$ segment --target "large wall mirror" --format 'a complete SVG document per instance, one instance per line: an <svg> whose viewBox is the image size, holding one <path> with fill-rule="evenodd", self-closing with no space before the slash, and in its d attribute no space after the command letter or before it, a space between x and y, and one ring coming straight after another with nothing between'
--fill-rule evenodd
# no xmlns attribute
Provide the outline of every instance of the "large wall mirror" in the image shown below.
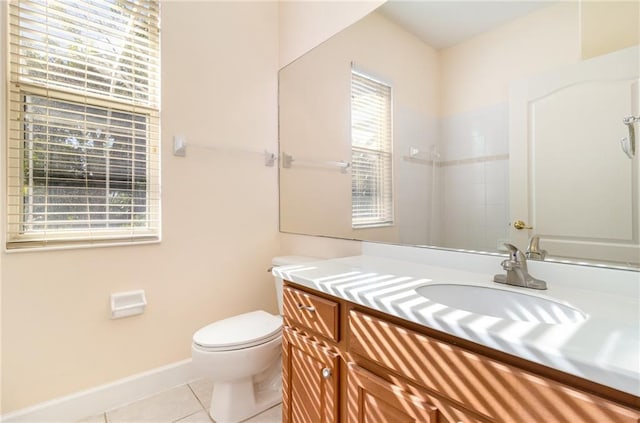
<svg viewBox="0 0 640 423"><path fill-rule="evenodd" d="M280 228L282 232L496 253L509 241L525 251L532 236L539 236L539 248L547 251L547 258L634 268L640 267L640 163L640 106L639 59L640 2L523 2L391 1L283 68L279 75L280 173Z"/></svg>

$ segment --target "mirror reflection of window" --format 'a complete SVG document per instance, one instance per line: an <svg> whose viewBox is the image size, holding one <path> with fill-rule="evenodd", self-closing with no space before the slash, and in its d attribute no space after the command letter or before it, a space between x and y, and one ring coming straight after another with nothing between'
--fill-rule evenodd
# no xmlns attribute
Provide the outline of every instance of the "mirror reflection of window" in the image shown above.
<svg viewBox="0 0 640 423"><path fill-rule="evenodd" d="M352 149L352 228L383 226L393 225L392 158L392 123L391 100L392 90L390 86L358 71L352 69L351 82L351 127Z"/></svg>

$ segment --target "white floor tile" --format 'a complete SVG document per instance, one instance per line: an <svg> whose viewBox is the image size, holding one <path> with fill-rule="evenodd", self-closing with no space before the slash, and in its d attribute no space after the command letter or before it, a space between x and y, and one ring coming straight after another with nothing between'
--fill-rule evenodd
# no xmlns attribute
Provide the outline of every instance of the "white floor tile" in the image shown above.
<svg viewBox="0 0 640 423"><path fill-rule="evenodd" d="M177 421L176 423L212 423L213 421L210 417L207 410L202 410L200 411Z"/></svg>
<svg viewBox="0 0 640 423"><path fill-rule="evenodd" d="M204 378L190 383L189 385L193 391L204 408L208 410L210 408L212 392L213 392L213 383L210 379Z"/></svg>
<svg viewBox="0 0 640 423"><path fill-rule="evenodd" d="M245 421L244 423L282 423L282 408L280 404L252 418Z"/></svg>
<svg viewBox="0 0 640 423"><path fill-rule="evenodd" d="M165 423L214 423L208 413L214 383L207 379L201 379L186 385L181 386L111 411L86 418L75 423L135 423L142 422ZM242 423L282 423L282 409L281 404L247 420Z"/></svg>
<svg viewBox="0 0 640 423"><path fill-rule="evenodd" d="M171 423L200 411L202 407L196 397L187 385L183 385L131 404L118 409L106 412L107 423L129 423L140 422Z"/></svg>
<svg viewBox="0 0 640 423"><path fill-rule="evenodd" d="M100 413L100 414L86 418L75 423L106 423L106 418L105 413Z"/></svg>

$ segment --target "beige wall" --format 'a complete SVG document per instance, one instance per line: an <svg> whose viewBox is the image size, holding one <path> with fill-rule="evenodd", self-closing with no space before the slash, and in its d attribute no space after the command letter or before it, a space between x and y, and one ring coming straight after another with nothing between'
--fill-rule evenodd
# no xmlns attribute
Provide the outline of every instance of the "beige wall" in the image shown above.
<svg viewBox="0 0 640 423"><path fill-rule="evenodd" d="M544 8L459 44L441 51L442 92L448 94L441 99L441 109L443 117L507 101L510 82L519 80L559 67L635 45L640 42L640 4L636 2L610 1L600 1L564 2Z"/></svg>
<svg viewBox="0 0 640 423"><path fill-rule="evenodd" d="M162 21L162 104L163 242L155 245L1 254L2 304L2 414L191 357L190 340L194 330L217 319L258 308L276 311L272 279L265 271L280 245L277 227L277 168L264 167L262 156L247 151L277 150L278 5L273 2L184 2L163 2ZM109 320L109 293L144 288L149 302L144 315L117 320ZM190 145L184 159L172 156L172 135L185 134ZM195 145L217 148L212 151Z"/></svg>
<svg viewBox="0 0 640 423"><path fill-rule="evenodd" d="M565 2L555 5L546 7L454 46L441 51L442 92L447 94L441 97L441 116L444 117L508 101L509 83L566 64L578 62L580 57L579 4L575 2Z"/></svg>
<svg viewBox="0 0 640 423"><path fill-rule="evenodd" d="M281 233L280 238L280 247L282 253L287 254L324 258L348 257L362 254L362 242L360 241L323 237L316 237L304 235Z"/></svg>
<svg viewBox="0 0 640 423"><path fill-rule="evenodd" d="M582 41L581 48L583 60L589 58L639 44L640 40L640 2L633 1L604 0L606 1L586 1L581 3L581 21Z"/></svg>
<svg viewBox="0 0 640 423"><path fill-rule="evenodd" d="M366 15L380 5L386 2L386 0L371 0L350 1L346 0L334 1L312 1L286 0L279 2L279 61L280 67L284 66Z"/></svg>

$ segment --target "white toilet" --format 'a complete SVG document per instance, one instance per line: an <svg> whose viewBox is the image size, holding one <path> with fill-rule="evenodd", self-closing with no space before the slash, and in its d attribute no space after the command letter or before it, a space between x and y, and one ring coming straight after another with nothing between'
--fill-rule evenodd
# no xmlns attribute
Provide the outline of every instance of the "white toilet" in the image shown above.
<svg viewBox="0 0 640 423"><path fill-rule="evenodd" d="M192 349L193 364L200 375L213 379L214 385L209 415L218 423L236 423L249 418L281 402L282 396L281 369L282 318L261 310L257 310L217 321L198 330L193 336ZM300 256L274 257L272 262L273 266L303 264L317 259ZM282 315L282 279L274 277L279 310Z"/></svg>

